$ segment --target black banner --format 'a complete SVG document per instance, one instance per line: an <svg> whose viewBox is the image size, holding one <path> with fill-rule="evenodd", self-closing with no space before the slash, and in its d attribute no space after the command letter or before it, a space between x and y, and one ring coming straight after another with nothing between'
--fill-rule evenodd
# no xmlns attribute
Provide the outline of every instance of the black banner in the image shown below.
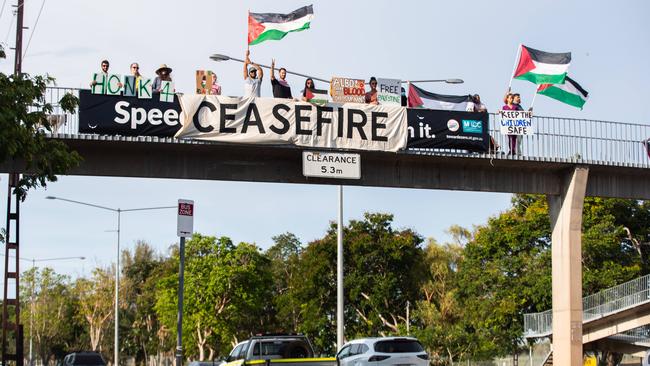
<svg viewBox="0 0 650 366"><path fill-rule="evenodd" d="M159 93L154 93L152 99L141 99L133 97L91 94L90 90L80 90L79 119L79 133L92 133L110 135L135 136L147 136L170 137L174 136L181 126L180 117L181 108L177 96L174 96L174 103L159 102Z"/></svg>
<svg viewBox="0 0 650 366"><path fill-rule="evenodd" d="M487 152L489 144L488 123L489 119L487 113L467 112L410 108L407 115L408 121L408 137L407 148L461 149L476 152Z"/></svg>

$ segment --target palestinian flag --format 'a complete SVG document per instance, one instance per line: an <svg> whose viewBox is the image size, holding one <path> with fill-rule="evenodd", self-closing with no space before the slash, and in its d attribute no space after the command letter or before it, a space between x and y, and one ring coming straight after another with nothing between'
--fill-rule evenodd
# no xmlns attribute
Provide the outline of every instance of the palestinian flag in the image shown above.
<svg viewBox="0 0 650 366"><path fill-rule="evenodd" d="M305 97L309 103L323 106L330 102L331 100L329 95L328 90L316 89L307 89L305 93Z"/></svg>
<svg viewBox="0 0 650 366"><path fill-rule="evenodd" d="M571 61L571 53L551 53L533 49L522 45L520 49L519 61L516 69L513 78L531 81L536 84L563 84Z"/></svg>
<svg viewBox="0 0 650 366"><path fill-rule="evenodd" d="M415 108L421 108L441 110L467 111L468 107L474 107L471 103L471 95L464 95L458 96L437 94L420 89L413 84L409 84L408 99L408 107Z"/></svg>
<svg viewBox="0 0 650 366"><path fill-rule="evenodd" d="M566 76L564 84L543 84L538 86L537 93L538 93L578 108L582 109L588 98L588 92L585 90L576 82L568 76Z"/></svg>
<svg viewBox="0 0 650 366"><path fill-rule="evenodd" d="M279 40L285 37L290 32L295 32L309 29L311 21L313 17L313 6L309 5L296 10L288 14L266 13L249 13L248 24L248 45L254 45L267 40Z"/></svg>

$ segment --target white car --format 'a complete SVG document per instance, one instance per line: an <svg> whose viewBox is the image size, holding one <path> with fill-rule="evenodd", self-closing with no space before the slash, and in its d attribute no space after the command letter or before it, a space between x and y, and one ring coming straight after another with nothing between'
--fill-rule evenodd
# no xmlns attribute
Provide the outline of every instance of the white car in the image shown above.
<svg viewBox="0 0 650 366"><path fill-rule="evenodd" d="M336 358L338 366L386 366L390 365L405 366L429 366L429 357L423 347L417 339L410 337L383 337L381 338L366 338L354 340L345 344L337 354Z"/></svg>

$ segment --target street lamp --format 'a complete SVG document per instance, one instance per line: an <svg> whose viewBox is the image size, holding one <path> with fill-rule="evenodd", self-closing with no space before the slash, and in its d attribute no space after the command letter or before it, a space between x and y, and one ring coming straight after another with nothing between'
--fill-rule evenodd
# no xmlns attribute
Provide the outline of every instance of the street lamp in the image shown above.
<svg viewBox="0 0 650 366"><path fill-rule="evenodd" d="M214 54L210 56L210 59L216 62L228 61L230 60L239 62L244 63L245 61L240 59L221 54ZM286 70L287 73L307 78L311 78L311 79L327 83L331 81L323 79L303 74ZM270 69L270 67L262 64L257 64L261 67L265 68Z"/></svg>
<svg viewBox="0 0 650 366"><path fill-rule="evenodd" d="M33 366L33 327L34 305L35 279L35 263L38 262L50 261L71 260L85 260L86 258L82 256L73 257L46 258L45 259L25 258L19 258L20 260L32 262L32 283L31 294L30 325L30 331L29 338L30 336L29 349L29 365Z"/></svg>
<svg viewBox="0 0 650 366"><path fill-rule="evenodd" d="M465 82L461 79L455 78L448 79L443 79L421 80L401 81L401 83L416 82L420 83L435 82L444 82L450 84L461 84ZM212 61L219 62L228 61L230 60L239 62L244 63L245 61L237 58L231 57L227 55L221 54L214 54L209 57ZM330 80L327 80L295 72L287 71L287 73L323 82L330 83ZM270 70L270 67L265 65L259 64L260 67L264 67Z"/></svg>
<svg viewBox="0 0 650 366"><path fill-rule="evenodd" d="M114 365L119 366L119 295L119 283L120 261L120 241L121 219L121 213L126 212L152 210L165 209L176 209L178 206L163 206L157 207L135 208L125 209L108 207L59 197L51 196L46 196L45 199L58 200L97 208L118 213L117 214L117 247L116 260L115 283L115 301L114 310L115 314L114 337Z"/></svg>

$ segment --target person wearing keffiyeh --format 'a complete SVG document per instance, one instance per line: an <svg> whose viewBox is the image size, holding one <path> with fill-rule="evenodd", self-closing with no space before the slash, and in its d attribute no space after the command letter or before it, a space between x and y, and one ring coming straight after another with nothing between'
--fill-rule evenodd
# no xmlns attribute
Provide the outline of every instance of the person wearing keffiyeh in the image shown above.
<svg viewBox="0 0 650 366"><path fill-rule="evenodd" d="M279 68L279 80L275 78L275 59L272 59L271 68L271 81L273 93L274 98L281 98L290 99L292 98L291 89L289 85L286 80L286 75L287 73L285 68Z"/></svg>

